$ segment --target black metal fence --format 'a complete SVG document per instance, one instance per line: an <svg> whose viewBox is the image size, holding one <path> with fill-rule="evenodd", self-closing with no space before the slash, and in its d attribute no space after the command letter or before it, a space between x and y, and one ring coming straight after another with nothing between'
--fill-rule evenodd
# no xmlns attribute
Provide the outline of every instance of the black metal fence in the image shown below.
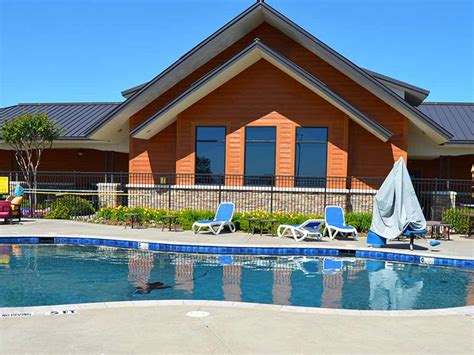
<svg viewBox="0 0 474 355"><path fill-rule="evenodd" d="M385 177L325 177L263 176L184 174L109 173L64 172L40 172L37 178L38 183L36 193L27 188L22 209L24 215L34 217L54 216L64 210L72 216L88 216L101 207L114 207L118 206L143 207L174 210L185 209L212 210L222 201L234 201L239 212L261 210L269 212L309 213L322 214L326 205L340 205L347 211L371 213L374 197ZM444 210L464 204L472 204L472 180L412 179L419 200L427 219L440 219ZM11 190L18 183L25 187L21 172L0 172L0 176L9 176Z"/></svg>

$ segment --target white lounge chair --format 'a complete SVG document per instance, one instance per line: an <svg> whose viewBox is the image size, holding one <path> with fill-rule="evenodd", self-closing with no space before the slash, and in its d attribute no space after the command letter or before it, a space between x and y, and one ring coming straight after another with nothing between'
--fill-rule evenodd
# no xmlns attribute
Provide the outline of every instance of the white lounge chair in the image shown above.
<svg viewBox="0 0 474 355"><path fill-rule="evenodd" d="M325 226L323 234L327 231L331 240L335 238L338 233L344 236L351 234L356 241L357 239L357 231L355 227L346 225L345 222L344 212L342 208L338 206L326 206L325 211L325 218L324 222Z"/></svg>
<svg viewBox="0 0 474 355"><path fill-rule="evenodd" d="M231 202L224 202L219 205L214 220L202 220L194 222L192 226L192 229L195 234L199 233L203 228L207 229L216 235L222 231L225 226L228 226L231 232L235 232L236 228L232 221L233 216L235 209L235 204Z"/></svg>
<svg viewBox="0 0 474 355"><path fill-rule="evenodd" d="M319 219L310 219L300 224L289 225L281 224L277 229L277 234L280 238L284 236L291 236L297 241L301 241L308 237L314 237L320 241L322 234L319 229L324 222L324 220Z"/></svg>

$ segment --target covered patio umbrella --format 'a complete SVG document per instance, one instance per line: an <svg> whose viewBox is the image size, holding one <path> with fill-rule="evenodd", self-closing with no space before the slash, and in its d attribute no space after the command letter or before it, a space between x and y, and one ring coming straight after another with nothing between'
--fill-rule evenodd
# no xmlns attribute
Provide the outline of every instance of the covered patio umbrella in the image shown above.
<svg viewBox="0 0 474 355"><path fill-rule="evenodd" d="M367 243L377 247L386 244L386 239L390 240L404 234L413 238L414 234L426 234L426 221L424 216L403 158L400 158L394 165L391 171L383 183L375 197L374 201L372 221L371 227L367 239Z"/></svg>

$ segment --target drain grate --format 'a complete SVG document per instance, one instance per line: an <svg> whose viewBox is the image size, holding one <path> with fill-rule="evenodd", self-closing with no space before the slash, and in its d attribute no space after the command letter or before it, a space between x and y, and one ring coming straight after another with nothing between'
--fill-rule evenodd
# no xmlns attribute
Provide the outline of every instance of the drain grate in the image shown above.
<svg viewBox="0 0 474 355"><path fill-rule="evenodd" d="M196 318L201 318L206 317L210 315L210 313L206 311L191 311L186 313L186 316Z"/></svg>

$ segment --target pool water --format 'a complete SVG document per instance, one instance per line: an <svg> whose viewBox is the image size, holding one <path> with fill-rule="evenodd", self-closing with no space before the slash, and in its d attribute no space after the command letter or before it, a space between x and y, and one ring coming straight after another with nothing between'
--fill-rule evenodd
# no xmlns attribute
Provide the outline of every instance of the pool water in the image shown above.
<svg viewBox="0 0 474 355"><path fill-rule="evenodd" d="M115 301L184 299L237 301L284 305L367 310L403 310L441 308L469 305L474 298L474 272L469 270L344 258L230 256L169 253L99 247L60 245L0 245L0 307L13 307Z"/></svg>

